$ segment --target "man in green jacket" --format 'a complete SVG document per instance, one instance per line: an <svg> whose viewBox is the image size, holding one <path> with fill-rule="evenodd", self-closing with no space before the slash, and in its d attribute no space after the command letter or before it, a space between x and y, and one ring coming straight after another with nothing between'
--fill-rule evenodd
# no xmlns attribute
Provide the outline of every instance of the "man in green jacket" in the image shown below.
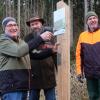
<svg viewBox="0 0 100 100"><path fill-rule="evenodd" d="M2 100L26 100L25 96L23 95L27 93L27 90L31 89L31 75L30 71L31 69L29 65L27 65L27 59L25 57L29 52L36 48L42 43L46 40L50 40L52 36L53 35L49 32L45 32L42 34L38 36L26 43L22 40L20 38L20 32L17 24L15 19L11 17L6 17L2 22L3 27L4 31L4 34L1 34L0 39L0 92L2 96ZM46 51L48 51L47 55L50 56L48 55L52 54L52 50L51 48Z"/></svg>

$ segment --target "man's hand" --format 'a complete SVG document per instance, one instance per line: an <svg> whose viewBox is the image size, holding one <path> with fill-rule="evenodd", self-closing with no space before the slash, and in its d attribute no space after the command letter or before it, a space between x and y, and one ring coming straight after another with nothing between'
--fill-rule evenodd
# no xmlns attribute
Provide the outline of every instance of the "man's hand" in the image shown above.
<svg viewBox="0 0 100 100"><path fill-rule="evenodd" d="M49 48L51 48L53 53L56 53L59 45L61 44L59 43L55 43L54 45L50 44L44 44L44 47Z"/></svg>
<svg viewBox="0 0 100 100"><path fill-rule="evenodd" d="M83 83L84 76L81 74L79 74L78 76L77 74L77 78L80 83Z"/></svg>
<svg viewBox="0 0 100 100"><path fill-rule="evenodd" d="M59 45L61 44L59 43L55 43L55 44L52 49L53 52L56 53Z"/></svg>
<svg viewBox="0 0 100 100"><path fill-rule="evenodd" d="M51 32L47 31L45 32L40 35L41 37L44 41L51 40L51 39L53 35Z"/></svg>

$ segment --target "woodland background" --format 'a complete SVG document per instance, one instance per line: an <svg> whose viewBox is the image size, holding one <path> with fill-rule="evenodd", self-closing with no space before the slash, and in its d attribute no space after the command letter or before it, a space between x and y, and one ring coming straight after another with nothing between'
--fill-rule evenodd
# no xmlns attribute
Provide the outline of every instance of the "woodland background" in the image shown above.
<svg viewBox="0 0 100 100"><path fill-rule="evenodd" d="M2 19L7 16L11 16L16 18L21 29L21 36L23 37L27 34L28 34L30 30L29 29L26 24L26 21L30 19L28 18L35 16L33 15L38 15L43 18L45 19L45 25L48 25L53 27L53 13L56 9L56 3L61 0L1 0L0 1L0 33L2 33ZM75 67L75 50L77 39L80 33L80 32L85 31L83 30L87 27L84 24L85 20L84 18L87 12L88 11L92 10L96 12L100 18L100 0L62 0L63 1L70 6L70 10L71 16L70 15L71 27L71 36L72 40L71 47L71 100L88 100L87 97L87 93L86 88L85 81L84 79L84 83L80 83L76 80Z"/></svg>

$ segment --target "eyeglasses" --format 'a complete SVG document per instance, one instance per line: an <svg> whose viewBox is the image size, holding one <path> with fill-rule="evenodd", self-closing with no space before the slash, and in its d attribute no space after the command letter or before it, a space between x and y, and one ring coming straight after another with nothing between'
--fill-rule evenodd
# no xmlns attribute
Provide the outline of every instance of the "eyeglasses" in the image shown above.
<svg viewBox="0 0 100 100"><path fill-rule="evenodd" d="M9 24L5 26L8 27L13 27L14 26L15 27L19 25L16 24Z"/></svg>

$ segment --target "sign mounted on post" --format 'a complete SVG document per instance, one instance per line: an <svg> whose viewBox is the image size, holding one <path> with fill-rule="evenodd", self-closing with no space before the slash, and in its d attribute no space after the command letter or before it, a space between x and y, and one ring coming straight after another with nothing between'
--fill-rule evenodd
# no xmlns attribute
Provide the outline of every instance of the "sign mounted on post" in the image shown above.
<svg viewBox="0 0 100 100"><path fill-rule="evenodd" d="M65 29L66 25L65 20L65 8L60 8L62 9L59 9L55 11L54 12L54 35L57 35L65 33Z"/></svg>

